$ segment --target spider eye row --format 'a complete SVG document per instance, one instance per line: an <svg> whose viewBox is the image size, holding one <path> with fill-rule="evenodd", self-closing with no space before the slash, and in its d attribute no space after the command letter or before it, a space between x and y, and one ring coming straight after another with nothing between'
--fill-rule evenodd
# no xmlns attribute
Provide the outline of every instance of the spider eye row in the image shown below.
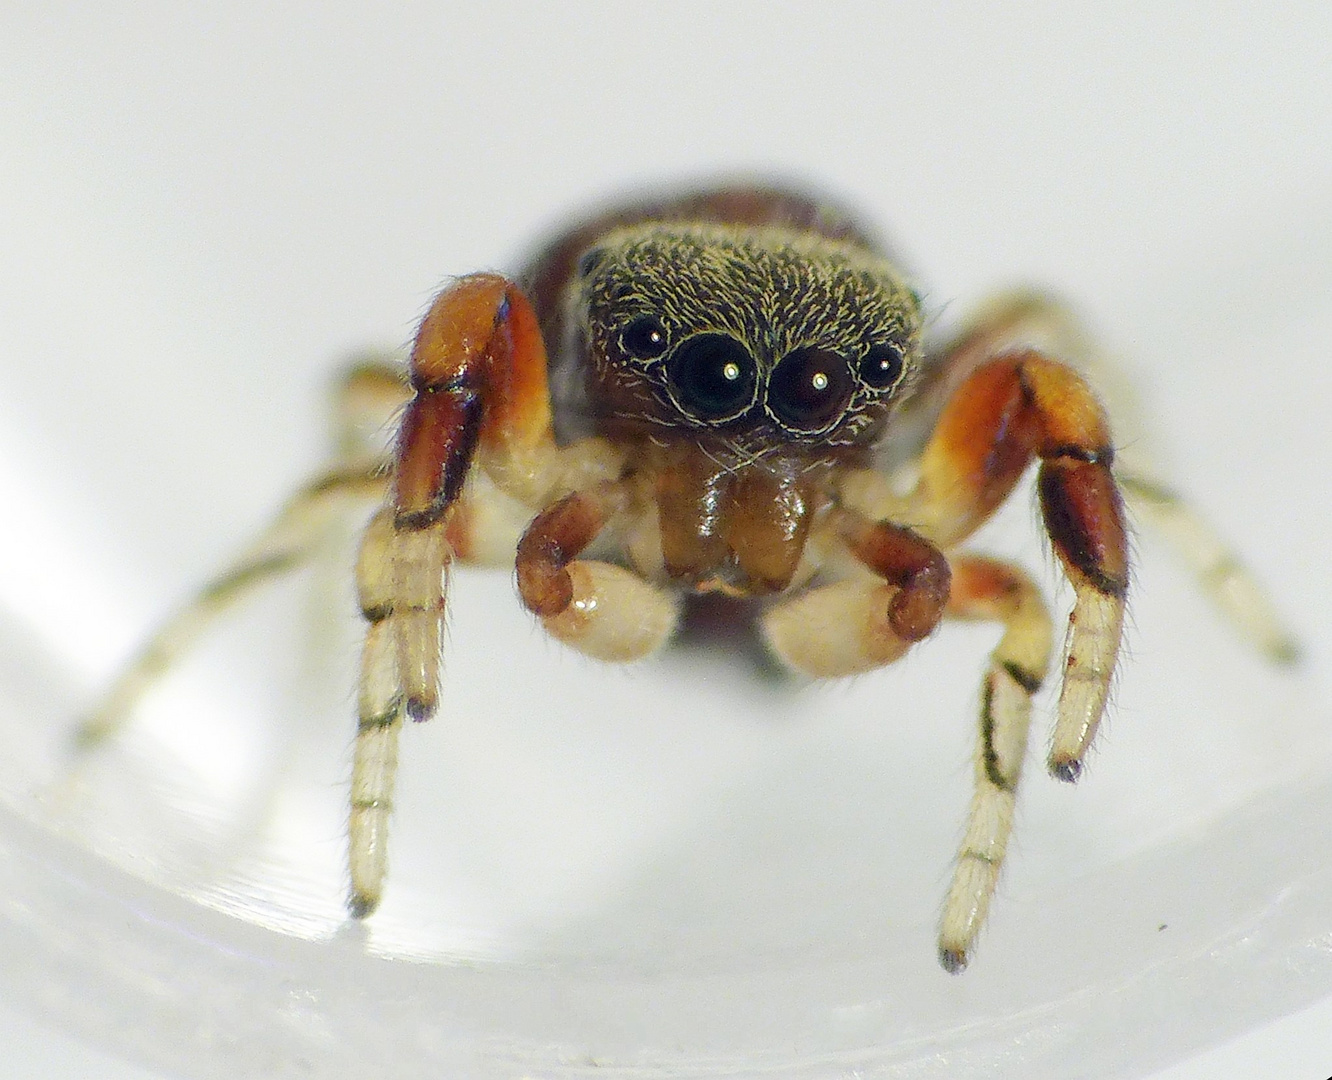
<svg viewBox="0 0 1332 1080"><path fill-rule="evenodd" d="M713 423L734 419L748 410L754 402L759 382L758 364L744 343L729 335L712 331L688 336L673 347L662 323L653 315L643 315L630 322L621 332L619 344L624 353L637 360L650 361L666 356L664 368L668 393L679 408L692 419ZM890 343L875 343L860 355L851 357L834 350L816 346L799 346L780 359L767 378L766 406L784 427L797 432L812 434L828 429L841 417L855 393L858 380L874 390L886 390L895 385L902 375L904 359L901 347Z"/></svg>

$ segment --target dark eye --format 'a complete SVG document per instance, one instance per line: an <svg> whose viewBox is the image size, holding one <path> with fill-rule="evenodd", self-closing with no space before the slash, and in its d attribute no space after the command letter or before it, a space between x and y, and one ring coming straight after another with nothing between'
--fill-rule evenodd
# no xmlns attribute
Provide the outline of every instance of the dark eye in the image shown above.
<svg viewBox="0 0 1332 1080"><path fill-rule="evenodd" d="M886 389L896 383L902 372L904 360L902 352L897 346L889 344L872 345L860 362L859 370L861 378L870 386L876 389Z"/></svg>
<svg viewBox="0 0 1332 1080"><path fill-rule="evenodd" d="M626 326L621 334L620 340L623 350L631 356L640 359L652 359L665 352L668 344L666 332L662 324L655 316L645 315L635 319Z"/></svg>
<svg viewBox="0 0 1332 1080"><path fill-rule="evenodd" d="M853 394L854 382L847 362L839 353L816 347L802 347L789 352L777 365L769 378L767 403L782 424L796 431L815 432L830 426L842 415Z"/></svg>
<svg viewBox="0 0 1332 1080"><path fill-rule="evenodd" d="M688 414L698 419L713 421L727 419L744 411L752 403L757 381L756 365L746 348L738 341L724 334L710 333L689 338L678 347L666 365L668 385L677 404Z"/></svg>

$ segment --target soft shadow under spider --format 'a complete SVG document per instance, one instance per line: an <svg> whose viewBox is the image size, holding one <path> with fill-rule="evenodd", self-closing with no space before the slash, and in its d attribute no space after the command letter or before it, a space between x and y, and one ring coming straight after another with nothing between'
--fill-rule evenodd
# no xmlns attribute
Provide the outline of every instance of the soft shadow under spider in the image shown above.
<svg viewBox="0 0 1332 1080"><path fill-rule="evenodd" d="M761 600L742 600L717 594L703 594L685 597L680 621L670 647L672 652L688 654L706 654L720 658L735 668L737 673L766 688L792 691L802 683L798 675L782 665L773 655L762 639L758 623L765 606Z"/></svg>

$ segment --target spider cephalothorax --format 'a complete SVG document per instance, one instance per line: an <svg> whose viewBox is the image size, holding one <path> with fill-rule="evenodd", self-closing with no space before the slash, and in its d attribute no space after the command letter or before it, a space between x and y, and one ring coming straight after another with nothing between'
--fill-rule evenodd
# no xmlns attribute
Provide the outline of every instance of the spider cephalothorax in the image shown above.
<svg viewBox="0 0 1332 1080"><path fill-rule="evenodd" d="M210 613L313 552L326 515L354 495L384 499L363 537L355 579L366 628L350 804L350 912L367 916L381 899L398 740L404 718L425 719L436 709L447 568L454 560L515 565L520 599L554 637L602 660L636 660L663 645L676 627L680 596L704 591L757 599L758 628L775 658L794 670L825 678L860 673L893 662L946 618L995 621L1003 630L982 680L971 808L941 920L938 957L950 972L965 966L990 904L1008 843L1033 698L1049 672L1053 625L1037 588L1019 567L964 547L1036 461L1044 525L1075 594L1048 766L1058 779L1076 780L1102 715L1119 645L1129 574L1121 491L1181 543L1207 585L1270 654L1287 659L1294 651L1254 583L1167 487L1114 462L1108 417L1080 374L1032 344L1074 324L1061 306L1030 292L1002 298L952 341L923 347L919 300L868 233L830 204L779 188L740 186L621 206L571 226L514 279L483 273L458 279L433 302L413 345L406 381L391 367L361 366L346 381L348 417L402 415L390 453L360 443L301 493L251 551L157 634L82 730L86 742L107 734ZM881 462L906 463L906 483L890 483Z"/></svg>
<svg viewBox="0 0 1332 1080"><path fill-rule="evenodd" d="M873 443L894 404L904 398L920 363L918 301L891 266L854 241L837 241L779 226L741 228L717 224L646 224L614 230L583 255L570 296L574 324L587 344L588 396L595 414L621 427L719 430L741 444L779 441L801 452L820 454L831 448Z"/></svg>

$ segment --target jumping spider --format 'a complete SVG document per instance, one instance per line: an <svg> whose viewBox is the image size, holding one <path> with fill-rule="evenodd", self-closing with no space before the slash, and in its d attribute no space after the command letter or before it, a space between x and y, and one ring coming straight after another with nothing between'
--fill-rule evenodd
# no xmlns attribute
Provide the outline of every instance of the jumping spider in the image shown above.
<svg viewBox="0 0 1332 1080"><path fill-rule="evenodd" d="M942 916L938 947L941 964L952 973L967 965L1001 871L1027 742L1031 697L1049 675L1053 624L1036 586L1018 566L965 550L964 543L1008 497L1034 460L1045 528L1075 593L1048 766L1058 780L1076 781L1103 713L1121 636L1129 574L1124 499L1173 539L1241 628L1278 659L1292 651L1263 595L1193 513L1149 475L1118 464L1105 411L1081 374L1037 345L1077 337L1070 316L1052 300L1029 292L1002 297L949 342L926 345L920 299L861 226L832 206L794 191L747 185L622 206L575 225L512 279L484 272L457 279L434 300L416 335L407 372L382 364L352 370L342 391L349 429L400 413L396 443L388 454L353 440L333 467L302 490L252 549L157 633L80 730L85 743L105 738L206 621L242 594L304 560L329 515L361 497L382 502L362 538L355 578L366 623L350 801L350 912L367 917L381 901L398 739L405 717L423 721L435 712L448 565L515 561L520 600L557 639L601 660L630 661L653 653L672 636L684 597L706 593L764 600L758 627L773 655L794 671L830 679L891 664L946 618L996 621L1003 629L982 681L973 799ZM912 468L910 483L892 484L885 461Z"/></svg>

